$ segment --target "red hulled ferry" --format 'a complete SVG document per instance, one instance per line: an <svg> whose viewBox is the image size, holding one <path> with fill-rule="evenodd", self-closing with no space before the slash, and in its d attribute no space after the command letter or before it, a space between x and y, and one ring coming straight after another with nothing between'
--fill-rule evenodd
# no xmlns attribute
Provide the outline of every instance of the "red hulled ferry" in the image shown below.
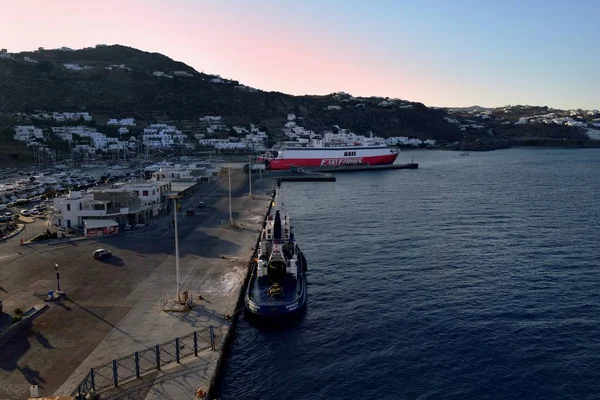
<svg viewBox="0 0 600 400"><path fill-rule="evenodd" d="M314 136L308 139L301 139L297 141L285 142L281 148L269 150L258 159L259 162L265 162L267 170L285 170L295 167L331 167L349 165L380 165L393 164L399 154L399 150L388 147L383 139L368 138L359 142L348 143L332 142L325 142L318 136Z"/></svg>

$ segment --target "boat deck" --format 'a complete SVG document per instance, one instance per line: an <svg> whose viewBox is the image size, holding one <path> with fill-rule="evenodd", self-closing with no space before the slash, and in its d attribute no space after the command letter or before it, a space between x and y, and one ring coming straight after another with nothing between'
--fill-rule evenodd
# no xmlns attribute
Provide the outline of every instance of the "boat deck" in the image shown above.
<svg viewBox="0 0 600 400"><path fill-rule="evenodd" d="M267 293L272 282L275 282L267 277L254 278L251 288L251 297L254 302L262 306L288 304L297 300L297 292L301 290L301 280L304 277L295 278L288 274L282 279L278 280L283 289L283 295L280 297L271 298Z"/></svg>

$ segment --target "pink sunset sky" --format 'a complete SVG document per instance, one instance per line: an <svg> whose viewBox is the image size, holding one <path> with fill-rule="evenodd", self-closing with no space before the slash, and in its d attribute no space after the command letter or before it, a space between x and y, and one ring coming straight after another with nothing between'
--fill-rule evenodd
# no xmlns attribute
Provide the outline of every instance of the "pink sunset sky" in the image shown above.
<svg viewBox="0 0 600 400"><path fill-rule="evenodd" d="M75 49L100 44L120 44L163 54L206 73L217 74L263 90L273 90L293 94L325 94L342 90L357 96L387 96L422 102L431 106L499 106L507 104L532 104L571 107L592 107L598 98L597 92L582 84L572 83L572 92L548 86L549 71L539 74L533 61L523 64L502 55L475 53L487 44L465 29L477 27L454 20L459 28L441 27L449 11L443 9L444 2L432 0L422 3L388 1L366 2L340 1L232 0L214 1L206 0L107 0L103 1L69 0L36 1L32 0L1 0L0 46L10 52L67 46ZM468 51L454 43L468 39ZM518 53L516 40L510 54ZM484 56L491 57L489 65L484 62ZM532 76L527 79L528 67ZM481 28L489 28L483 21Z"/></svg>

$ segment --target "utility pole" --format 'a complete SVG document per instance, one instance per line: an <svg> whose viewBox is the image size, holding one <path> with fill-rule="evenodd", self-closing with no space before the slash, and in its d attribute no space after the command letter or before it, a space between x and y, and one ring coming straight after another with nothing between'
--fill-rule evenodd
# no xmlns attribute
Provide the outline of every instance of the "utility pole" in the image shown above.
<svg viewBox="0 0 600 400"><path fill-rule="evenodd" d="M233 226L232 211L231 189L231 167L228 167L228 177L229 197L229 218L230 226Z"/></svg>
<svg viewBox="0 0 600 400"><path fill-rule="evenodd" d="M173 199L174 221L175 241L175 253L176 261L175 259L176 271L176 297L178 302L180 302L180 283L179 260L179 254L178 235L177 212L177 197L174 196Z"/></svg>
<svg viewBox="0 0 600 400"><path fill-rule="evenodd" d="M249 170L248 168L249 174L249 197L253 196L252 195L252 176L251 178L252 170L252 158L253 157L249 156Z"/></svg>

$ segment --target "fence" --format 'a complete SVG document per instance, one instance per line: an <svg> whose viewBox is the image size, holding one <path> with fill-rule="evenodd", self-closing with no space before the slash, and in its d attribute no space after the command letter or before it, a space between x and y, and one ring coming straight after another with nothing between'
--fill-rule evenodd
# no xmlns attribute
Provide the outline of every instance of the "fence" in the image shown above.
<svg viewBox="0 0 600 400"><path fill-rule="evenodd" d="M107 363L90 369L90 371L71 394L78 400L93 398L95 394L113 387L117 387L121 384L135 380L150 372L157 371L171 363L180 363L181 358L192 356L197 356L199 352L210 349L215 350L215 335L214 328L212 325L207 328L199 331L195 331L185 336L153 346Z"/></svg>

